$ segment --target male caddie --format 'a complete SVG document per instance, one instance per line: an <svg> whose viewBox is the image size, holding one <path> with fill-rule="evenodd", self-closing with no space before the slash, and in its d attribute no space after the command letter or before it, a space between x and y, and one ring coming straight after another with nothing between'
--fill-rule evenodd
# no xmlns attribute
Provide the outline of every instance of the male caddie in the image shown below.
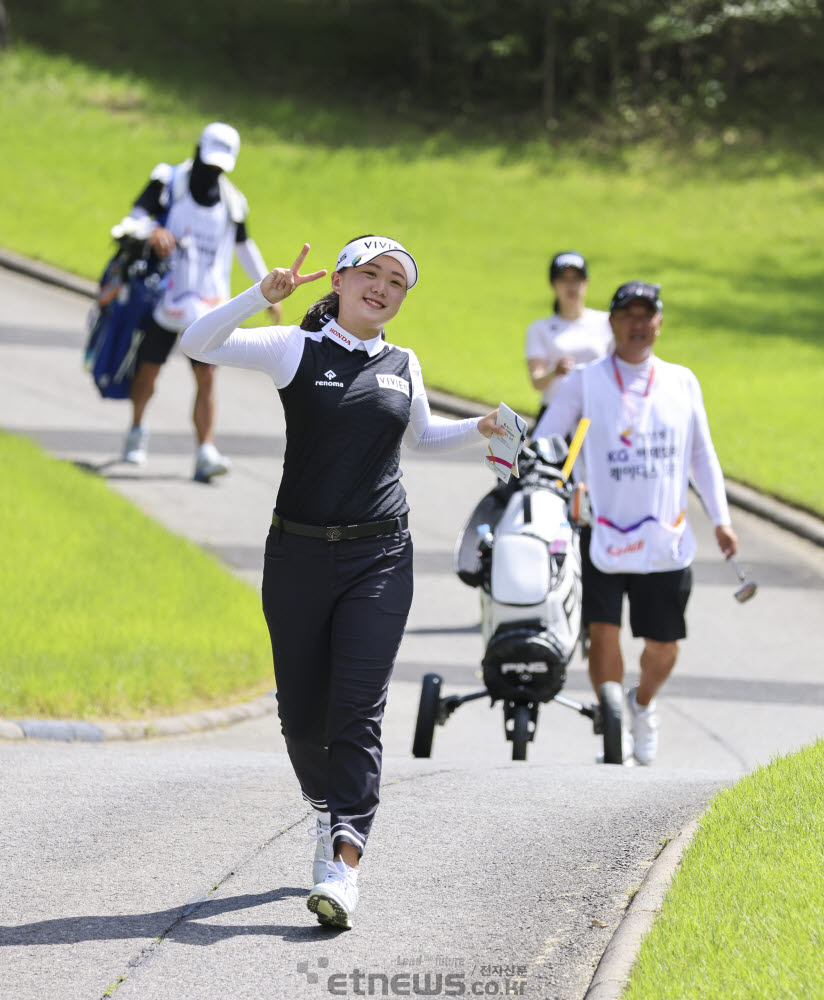
<svg viewBox="0 0 824 1000"><path fill-rule="evenodd" d="M691 587L691 564L697 547L686 516L690 472L714 524L717 542L725 558L737 553L737 538L731 526L722 472L713 446L698 380L688 368L663 361L652 352L663 322L660 286L633 280L618 287L609 309L616 350L601 361L575 369L564 381L555 399L536 427L532 437L570 434L582 416L592 420L581 451L593 514L591 531L582 532L583 616L590 633L589 674L596 693L605 681L623 682L624 666L619 641L623 596L628 595L632 635L644 638L639 684L628 692L635 761L650 765L658 750L658 723L654 699L675 665L679 640L686 636L684 614Z"/></svg>

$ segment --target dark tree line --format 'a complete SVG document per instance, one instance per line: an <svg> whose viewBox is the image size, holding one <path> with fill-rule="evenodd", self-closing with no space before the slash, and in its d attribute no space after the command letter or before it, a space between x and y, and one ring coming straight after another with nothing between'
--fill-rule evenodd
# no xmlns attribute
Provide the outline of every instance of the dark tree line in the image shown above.
<svg viewBox="0 0 824 1000"><path fill-rule="evenodd" d="M710 112L728 105L767 113L786 104L818 104L824 94L824 0L683 0L663 5L652 0L234 0L229 4L195 4L188 0L146 0L133 4L94 0L6 0L19 37L108 64L185 65L213 75L223 70L265 89L328 93L346 101L369 95L375 103L413 111L475 117L487 114L525 116L542 123L570 117L589 119L606 113L656 105L685 106Z"/></svg>
<svg viewBox="0 0 824 1000"><path fill-rule="evenodd" d="M728 100L820 100L823 90L824 40L822 0L744 0L738 4L716 0L690 0L664 5L651 0L497 0L404 0L396 6L407 17L409 28L404 53L410 72L412 93L432 102L442 99L454 108L501 104L519 112L537 110L548 121L568 110L593 115L606 108L687 99L711 109ZM349 3L350 8L373 6L364 0Z"/></svg>

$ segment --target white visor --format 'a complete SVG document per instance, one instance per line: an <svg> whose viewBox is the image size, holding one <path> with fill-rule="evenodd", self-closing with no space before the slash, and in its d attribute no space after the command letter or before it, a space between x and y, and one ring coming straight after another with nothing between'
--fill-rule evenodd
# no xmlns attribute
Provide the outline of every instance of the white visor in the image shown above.
<svg viewBox="0 0 824 1000"><path fill-rule="evenodd" d="M380 256L385 255L392 257L401 264L406 276L407 290L412 288L418 280L418 271L416 263L412 255L398 242L384 237L372 236L367 236L350 242L342 249L337 260L335 271L339 271L347 267L356 267L361 266Z"/></svg>

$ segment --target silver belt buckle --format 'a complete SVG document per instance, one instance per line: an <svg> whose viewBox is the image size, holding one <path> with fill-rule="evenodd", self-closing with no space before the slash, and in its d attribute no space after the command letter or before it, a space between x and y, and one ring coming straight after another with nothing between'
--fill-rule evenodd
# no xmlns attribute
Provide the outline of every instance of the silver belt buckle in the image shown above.
<svg viewBox="0 0 824 1000"><path fill-rule="evenodd" d="M326 539L330 542L335 542L340 540L342 536L340 528L336 526L328 526L326 529Z"/></svg>

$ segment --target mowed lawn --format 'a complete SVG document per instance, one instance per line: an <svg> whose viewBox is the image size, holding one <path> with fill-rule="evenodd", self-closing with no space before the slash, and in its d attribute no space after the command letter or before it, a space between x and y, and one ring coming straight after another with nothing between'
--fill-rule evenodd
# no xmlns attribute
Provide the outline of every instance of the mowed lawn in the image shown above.
<svg viewBox="0 0 824 1000"><path fill-rule="evenodd" d="M824 930L824 817L820 805L824 789L824 739L793 754L777 758L716 795L701 820L698 832L686 852L666 898L664 911L643 943L624 1000L809 1000L824 996Z"/></svg>
<svg viewBox="0 0 824 1000"><path fill-rule="evenodd" d="M0 459L4 479L14 487L0 490L0 522L3 526L0 567L4 588L0 609L0 718L49 717L84 719L141 717L206 707L260 694L274 687L269 641L257 593L229 574L217 561L187 541L172 535L106 486L105 481L46 455L32 441L0 432Z"/></svg>
<svg viewBox="0 0 824 1000"><path fill-rule="evenodd" d="M110 74L21 46L0 60L0 91L5 95L4 156L0 161L0 243L90 277L97 277L109 253L108 228L127 212L155 162L189 156L203 123L225 118L240 128L243 144L234 178L251 202L250 229L270 265L290 264L305 239L313 245L306 267L330 267L342 243L366 231L393 235L417 256L422 276L389 335L417 349L428 385L492 403L503 400L528 415L537 407L522 357L527 323L551 309L545 269L553 252L575 246L591 264L590 306L605 308L616 285L634 276L662 283L666 315L658 353L695 370L702 385L718 452L727 475L824 513L824 466L810 459L824 450L820 397L824 376L824 303L820 291L818 242L824 225L824 172L818 163L733 130L676 145L649 142L595 154L584 146L542 143L466 146L445 135L416 132L401 119L378 122L316 108L303 112L289 101L205 89L195 97L139 78ZM299 290L284 312L286 321L297 321L325 282ZM235 289L242 289L247 277L236 267Z"/></svg>

